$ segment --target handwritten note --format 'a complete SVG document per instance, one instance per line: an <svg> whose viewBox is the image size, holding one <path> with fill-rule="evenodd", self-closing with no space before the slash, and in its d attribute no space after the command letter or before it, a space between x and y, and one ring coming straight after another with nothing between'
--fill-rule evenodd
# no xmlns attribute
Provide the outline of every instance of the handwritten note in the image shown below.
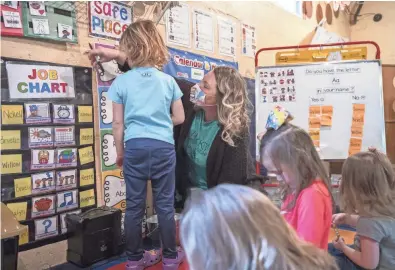
<svg viewBox="0 0 395 270"><path fill-rule="evenodd" d="M312 140L315 141L319 141L320 139L320 129L309 129L309 134Z"/></svg>
<svg viewBox="0 0 395 270"><path fill-rule="evenodd" d="M7 174L18 173L22 173L22 155L20 154L10 154L8 155L2 155L1 160L1 174Z"/></svg>
<svg viewBox="0 0 395 270"><path fill-rule="evenodd" d="M364 114L356 114L358 115L353 115L352 118L352 126L355 127L361 127L361 129L364 125Z"/></svg>
<svg viewBox="0 0 395 270"><path fill-rule="evenodd" d="M365 104L353 104L353 113L356 114L365 114Z"/></svg>
<svg viewBox="0 0 395 270"><path fill-rule="evenodd" d="M80 172L80 186L84 186L94 184L94 169L92 168L88 169L82 170Z"/></svg>
<svg viewBox="0 0 395 270"><path fill-rule="evenodd" d="M29 242L29 226L28 228L27 224L25 228L19 236L19 245L21 245L25 244Z"/></svg>
<svg viewBox="0 0 395 270"><path fill-rule="evenodd" d="M309 110L310 117L314 117L320 115L321 113L321 106L311 106L310 105Z"/></svg>
<svg viewBox="0 0 395 270"><path fill-rule="evenodd" d="M351 128L351 137L362 138L363 136L363 127L353 126Z"/></svg>
<svg viewBox="0 0 395 270"><path fill-rule="evenodd" d="M31 195L31 188L32 190L31 182L31 178L29 175L29 177L14 179L14 184L15 196L16 198L26 196Z"/></svg>
<svg viewBox="0 0 395 270"><path fill-rule="evenodd" d="M90 189L85 191L80 192L80 208L82 208L95 205L95 196L94 189Z"/></svg>
<svg viewBox="0 0 395 270"><path fill-rule="evenodd" d="M94 160L94 154L92 146L88 146L88 147L81 148L77 151L79 151L79 156L81 166L82 165L93 162Z"/></svg>
<svg viewBox="0 0 395 270"><path fill-rule="evenodd" d="M328 127L332 126L332 115L324 115L324 113L321 117L321 126L330 126Z"/></svg>
<svg viewBox="0 0 395 270"><path fill-rule="evenodd" d="M80 130L80 145L84 145L93 144L93 139L94 137L93 132L93 128L83 128L81 129Z"/></svg>
<svg viewBox="0 0 395 270"><path fill-rule="evenodd" d="M20 149L21 147L21 131L19 130L2 130L1 133L1 149L3 150Z"/></svg>
<svg viewBox="0 0 395 270"><path fill-rule="evenodd" d="M83 122L87 122L91 123L93 121L93 117L92 106L78 106L78 120L81 124Z"/></svg>
<svg viewBox="0 0 395 270"><path fill-rule="evenodd" d="M361 151L362 143L362 139L360 138L351 138L350 140L349 151L349 155L352 155Z"/></svg>
<svg viewBox="0 0 395 270"><path fill-rule="evenodd" d="M319 117L310 117L309 120L309 128L320 128L321 126L321 118Z"/></svg>
<svg viewBox="0 0 395 270"><path fill-rule="evenodd" d="M23 124L23 105L3 105L1 106L2 118L2 124L4 125Z"/></svg>
<svg viewBox="0 0 395 270"><path fill-rule="evenodd" d="M26 220L27 208L27 202L21 202L17 203L11 203L7 204L7 207L11 210L18 221L21 221Z"/></svg>
<svg viewBox="0 0 395 270"><path fill-rule="evenodd" d="M322 114L331 115L333 114L333 106L322 106L321 109L322 110Z"/></svg>

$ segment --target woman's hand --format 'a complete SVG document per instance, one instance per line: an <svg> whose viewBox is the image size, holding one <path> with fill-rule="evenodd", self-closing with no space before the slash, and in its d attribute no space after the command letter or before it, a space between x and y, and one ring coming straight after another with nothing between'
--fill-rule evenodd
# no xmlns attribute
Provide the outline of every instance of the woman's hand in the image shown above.
<svg viewBox="0 0 395 270"><path fill-rule="evenodd" d="M337 213L339 214L334 214L332 217L332 223L338 225L346 224L346 214L344 213Z"/></svg>
<svg viewBox="0 0 395 270"><path fill-rule="evenodd" d="M114 60L118 62L122 59L119 59L121 54L119 50L115 49L105 48L101 47L99 48L90 50L85 52L91 62L92 66L96 68L97 66L96 57L99 57L100 62L108 62Z"/></svg>

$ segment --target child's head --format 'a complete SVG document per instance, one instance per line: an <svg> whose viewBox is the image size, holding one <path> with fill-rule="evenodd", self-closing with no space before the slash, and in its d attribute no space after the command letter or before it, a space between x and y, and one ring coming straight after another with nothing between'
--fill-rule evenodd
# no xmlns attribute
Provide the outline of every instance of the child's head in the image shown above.
<svg viewBox="0 0 395 270"><path fill-rule="evenodd" d="M271 270L297 269L312 270L320 269L333 270L337 269L334 260L325 252L308 243L299 240L296 234L283 218L279 211L267 197L260 192L245 186L223 184L207 191L196 191L192 193L186 205L181 221L181 241L186 253L188 263L191 270L209 269L214 270L238 270L242 269Z"/></svg>
<svg viewBox="0 0 395 270"><path fill-rule="evenodd" d="M140 20L129 25L122 35L120 42L120 50L127 54L129 66L134 67L155 66L160 68L168 62L168 50L163 40L154 23L149 20Z"/></svg>
<svg viewBox="0 0 395 270"><path fill-rule="evenodd" d="M276 130L270 128L262 138L260 149L261 161L268 172L276 175L279 181L285 182L285 196L291 191L296 193L295 200L300 191L312 184L315 179L320 179L325 183L330 191L330 181L328 175L308 133L302 129L286 122ZM290 207L294 206L292 202Z"/></svg>
<svg viewBox="0 0 395 270"><path fill-rule="evenodd" d="M361 152L349 157L343 164L342 173L342 179L340 187L341 200L341 204L345 212L352 214L357 213L363 216L388 216L395 217L395 175L391 164L388 158L382 153L374 149L372 149L367 152Z"/></svg>

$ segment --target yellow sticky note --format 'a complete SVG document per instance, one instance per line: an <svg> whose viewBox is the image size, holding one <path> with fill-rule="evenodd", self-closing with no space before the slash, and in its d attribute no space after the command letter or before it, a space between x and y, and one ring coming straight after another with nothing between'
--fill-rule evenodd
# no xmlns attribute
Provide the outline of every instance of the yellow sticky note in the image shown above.
<svg viewBox="0 0 395 270"><path fill-rule="evenodd" d="M21 147L21 131L19 130L2 130L1 133L1 149L3 150L20 149Z"/></svg>
<svg viewBox="0 0 395 270"><path fill-rule="evenodd" d="M92 106L78 106L78 116L79 122L87 122L91 123L93 121L93 117Z"/></svg>
<svg viewBox="0 0 395 270"><path fill-rule="evenodd" d="M25 244L29 242L29 230L28 226L26 226L22 233L19 236L19 245L21 245Z"/></svg>
<svg viewBox="0 0 395 270"><path fill-rule="evenodd" d="M81 166L82 165L93 162L94 160L94 154L92 146L88 146L88 147L81 148L77 151L79 151L79 156Z"/></svg>
<svg viewBox="0 0 395 270"><path fill-rule="evenodd" d="M15 197L21 197L31 195L31 188L32 190L31 183L31 178L29 175L29 177L14 179L14 185L15 193Z"/></svg>
<svg viewBox="0 0 395 270"><path fill-rule="evenodd" d="M93 184L94 182L94 169L92 168L88 169L85 169L80 171L80 178L79 176L80 182L80 186L84 186Z"/></svg>
<svg viewBox="0 0 395 270"><path fill-rule="evenodd" d="M2 124L4 125L17 124L23 124L23 105L3 105L1 106L2 116Z"/></svg>
<svg viewBox="0 0 395 270"><path fill-rule="evenodd" d="M1 158L1 174L7 174L18 173L22 173L22 155L20 154L10 154L8 155L2 155Z"/></svg>
<svg viewBox="0 0 395 270"><path fill-rule="evenodd" d="M84 145L93 144L93 128L84 128L80 129L80 145Z"/></svg>
<svg viewBox="0 0 395 270"><path fill-rule="evenodd" d="M17 203L11 203L7 204L7 207L11 210L18 221L21 221L26 220L27 208L27 202L21 202Z"/></svg>
<svg viewBox="0 0 395 270"><path fill-rule="evenodd" d="M94 189L90 189L85 191L80 192L80 208L91 206L93 206L95 203L95 196Z"/></svg>

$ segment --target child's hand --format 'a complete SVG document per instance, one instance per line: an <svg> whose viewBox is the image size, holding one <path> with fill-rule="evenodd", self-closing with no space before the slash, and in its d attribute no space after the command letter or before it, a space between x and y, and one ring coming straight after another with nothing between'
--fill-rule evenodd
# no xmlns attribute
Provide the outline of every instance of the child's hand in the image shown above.
<svg viewBox="0 0 395 270"><path fill-rule="evenodd" d="M346 245L343 238L341 237L336 240L332 240L334 241L332 242L335 248L341 251L343 251L343 250Z"/></svg>
<svg viewBox="0 0 395 270"><path fill-rule="evenodd" d="M334 214L332 217L332 223L338 225L345 224L346 222L346 214L344 213L337 213L339 214Z"/></svg>
<svg viewBox="0 0 395 270"><path fill-rule="evenodd" d="M122 169L123 165L123 155L121 156L118 155L116 159L116 163L119 168Z"/></svg>

